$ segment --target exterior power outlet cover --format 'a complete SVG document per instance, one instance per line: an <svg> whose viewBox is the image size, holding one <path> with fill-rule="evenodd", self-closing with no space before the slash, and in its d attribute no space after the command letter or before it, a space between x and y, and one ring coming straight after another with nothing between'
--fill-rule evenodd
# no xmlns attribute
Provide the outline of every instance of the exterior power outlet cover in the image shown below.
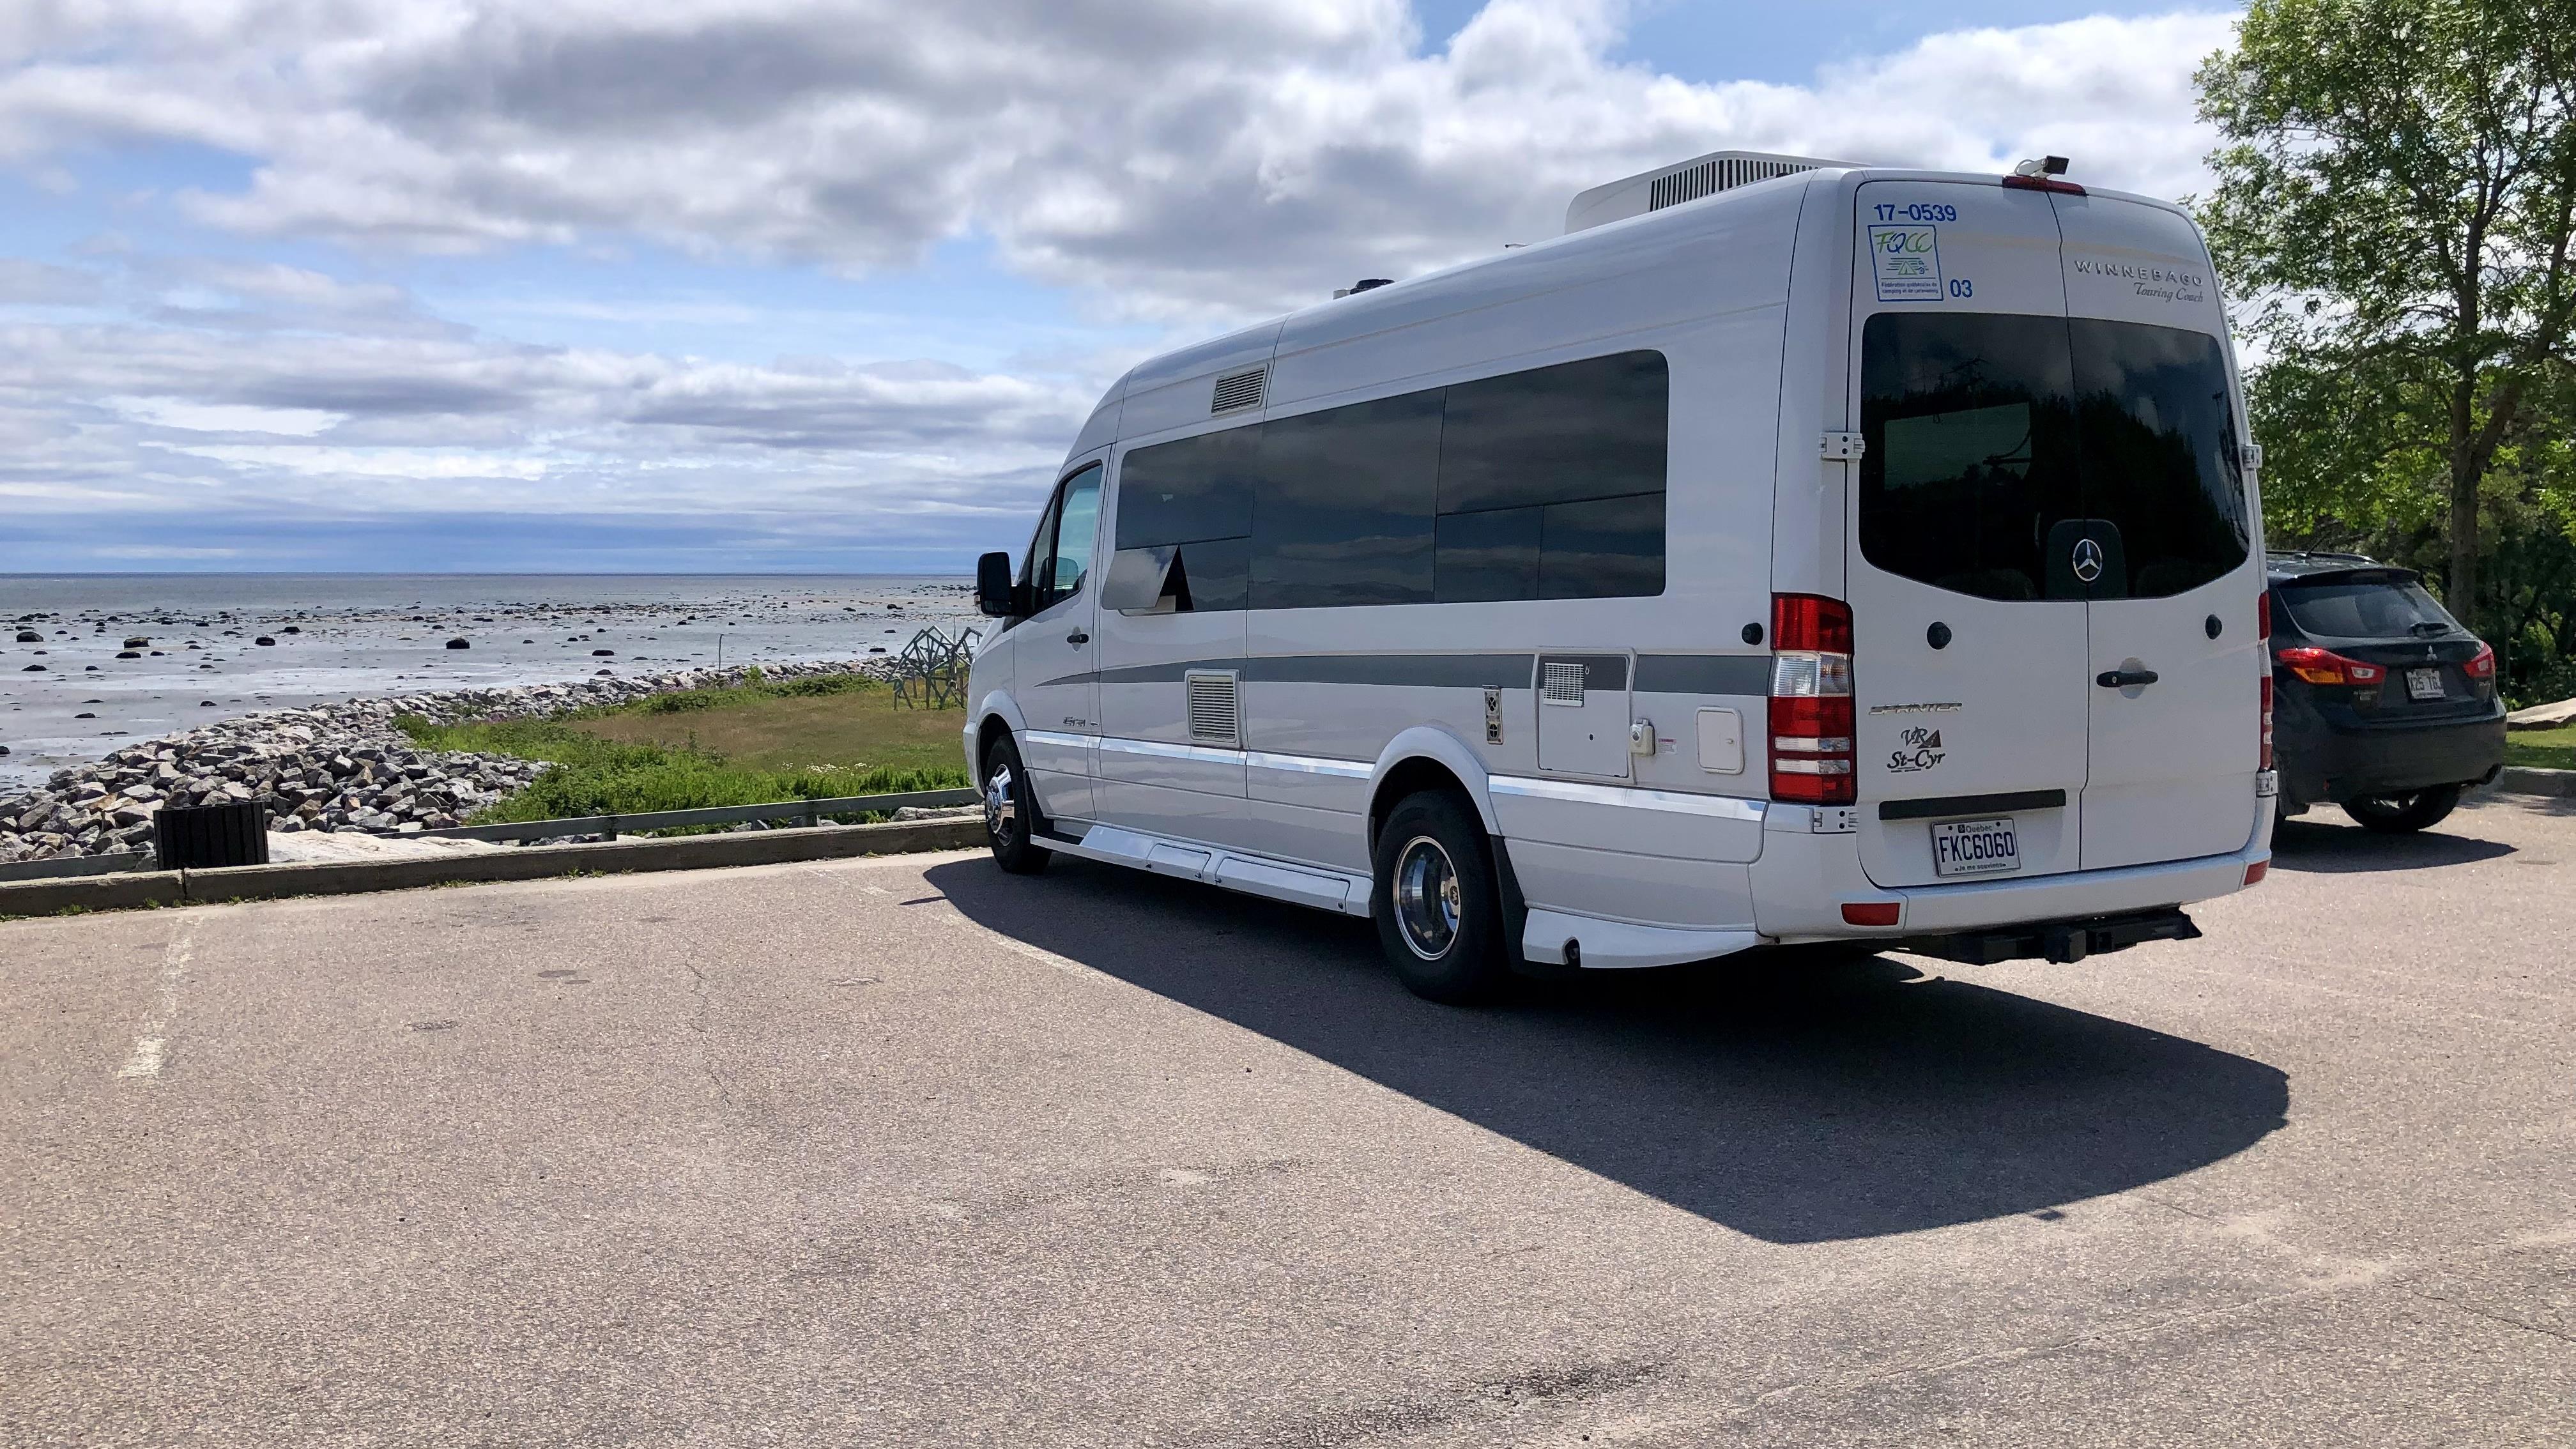
<svg viewBox="0 0 2576 1449"><path fill-rule="evenodd" d="M1811 833L1824 834L1841 834L1856 833L1858 826L1858 811L1853 806L1821 806L1814 808L1811 818Z"/></svg>
<svg viewBox="0 0 2576 1449"><path fill-rule="evenodd" d="M1651 756L1657 752L1658 744L1655 727L1652 721L1642 719L1631 722L1629 748L1632 755L1643 757Z"/></svg>

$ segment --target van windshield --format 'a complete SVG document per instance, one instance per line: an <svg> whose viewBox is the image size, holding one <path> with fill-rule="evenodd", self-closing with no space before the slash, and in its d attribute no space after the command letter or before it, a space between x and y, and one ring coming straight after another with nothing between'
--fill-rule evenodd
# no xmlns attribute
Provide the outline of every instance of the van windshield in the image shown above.
<svg viewBox="0 0 2576 1449"><path fill-rule="evenodd" d="M2244 564L2251 539L2224 354L2207 334L2143 324L2003 314L1893 313L1869 318L1863 336L1863 433L1858 525L1863 556L1883 570L1957 592L1993 599L2168 596L2199 586ZM2062 522L2111 541L2112 570L2086 588L2046 556Z"/></svg>

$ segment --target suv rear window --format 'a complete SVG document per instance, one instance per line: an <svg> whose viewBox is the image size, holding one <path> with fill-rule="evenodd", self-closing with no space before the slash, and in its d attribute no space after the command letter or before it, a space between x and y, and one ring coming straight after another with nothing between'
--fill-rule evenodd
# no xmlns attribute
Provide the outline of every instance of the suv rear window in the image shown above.
<svg viewBox="0 0 2576 1449"><path fill-rule="evenodd" d="M1946 312L1881 314L1864 327L1860 539L1864 557L1884 571L1985 598L2161 597L2184 592L2235 570L2249 557L2250 535L2224 354L2217 338L2180 329L2088 319ZM2053 529L2072 520L2116 540L2115 569L2085 590L2046 556Z"/></svg>
<svg viewBox="0 0 2576 1449"><path fill-rule="evenodd" d="M2428 637L2460 627L2420 584L2411 579L2382 577L2357 579L2349 577L2283 584L2278 591L2292 621L2306 635L2343 639Z"/></svg>

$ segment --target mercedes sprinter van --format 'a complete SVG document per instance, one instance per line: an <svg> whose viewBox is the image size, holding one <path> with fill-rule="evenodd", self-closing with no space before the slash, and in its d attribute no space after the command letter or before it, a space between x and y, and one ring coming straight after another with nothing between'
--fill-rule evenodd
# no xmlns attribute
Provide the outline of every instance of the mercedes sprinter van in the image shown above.
<svg viewBox="0 0 2576 1449"><path fill-rule="evenodd" d="M1674 965L1777 944L1841 942L1979 961L2084 955L2197 934L2180 907L2253 884L2268 864L2273 793L2257 473L2221 300L2203 239L2175 205L2084 188L2033 162L2004 178L1721 153L1584 193L1559 238L1336 299L1140 364L1110 389L1079 433L1024 554L982 559L979 602L1003 621L973 662L964 743L1002 868L1029 872L1059 852L1373 919L1403 981L1435 1000L1475 999L1508 972Z"/></svg>

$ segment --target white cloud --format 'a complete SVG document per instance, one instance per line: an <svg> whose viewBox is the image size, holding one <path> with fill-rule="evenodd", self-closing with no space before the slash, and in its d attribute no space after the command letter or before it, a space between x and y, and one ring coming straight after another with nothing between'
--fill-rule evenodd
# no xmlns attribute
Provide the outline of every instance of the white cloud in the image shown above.
<svg viewBox="0 0 2576 1449"><path fill-rule="evenodd" d="M895 0L551 0L541 5L139 0L56 11L19 27L17 66L0 79L0 149L32 157L71 142L123 135L171 136L239 150L260 162L246 190L192 196L201 216L245 231L330 236L433 250L641 235L705 252L792 256L855 269L906 265L940 238L986 232L1017 268L1088 287L1137 310L1277 307L1364 272L1400 274L1552 231L1572 191L1646 166L1725 146L1993 170L2045 149L2074 156L2088 179L2169 195L2194 186L2207 138L2191 117L2190 70L2229 34L2227 16L2192 13L1936 35L1894 56L1828 68L1811 86L1689 84L1608 59L1623 12L1616 0L1494 0L1437 55L1414 55L1415 24L1401 0L1002 0L932 7Z"/></svg>
<svg viewBox="0 0 2576 1449"><path fill-rule="evenodd" d="M1724 146L1992 171L2043 151L2073 156L2079 180L2170 196L2197 189L2209 137L2192 118L2191 70L2230 34L2227 16L2195 13L1936 35L1897 54L1827 68L1809 85L1694 85L1611 59L1623 19L1621 0L1494 0L1440 52L1425 56L1403 0L992 0L939 6L892 0L530 0L91 0L0 8L0 160L40 176L123 140L180 140L249 157L249 182L184 195L194 217L249 235L429 253L652 241L735 261L794 260L857 273L909 267L945 239L975 236L1010 270L1072 288L1095 310L1193 330L1314 300L1362 275L1402 276L1554 232L1577 189ZM397 287L282 263L171 259L120 237L69 268L0 259L0 492L24 507L405 511L485 505L514 512L757 509L785 520L883 518L890 546L923 520L1020 512L1120 359L1060 345L1054 368L1022 377L923 360L796 357L757 367L653 353L521 346L428 314ZM91 326L28 308L113 305Z"/></svg>

